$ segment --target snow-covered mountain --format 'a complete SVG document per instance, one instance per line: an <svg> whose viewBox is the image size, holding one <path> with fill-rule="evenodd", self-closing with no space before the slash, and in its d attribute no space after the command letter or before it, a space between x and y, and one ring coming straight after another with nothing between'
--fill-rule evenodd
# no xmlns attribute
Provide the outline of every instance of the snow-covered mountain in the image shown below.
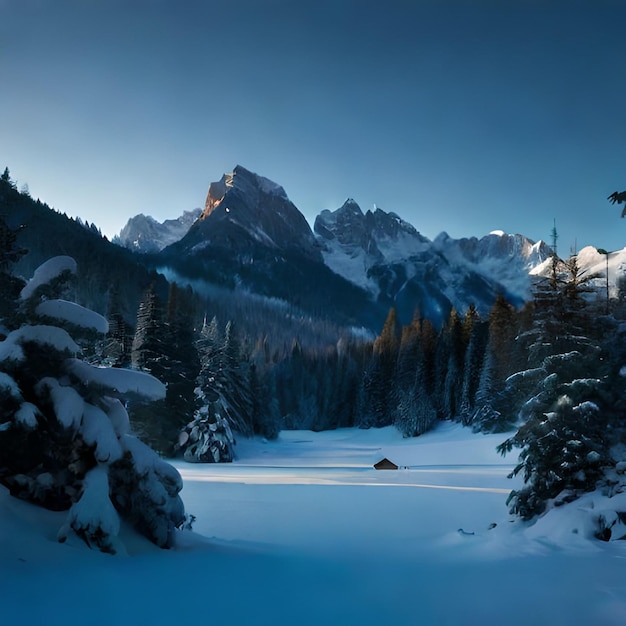
<svg viewBox="0 0 626 626"><path fill-rule="evenodd" d="M201 214L200 208L189 211L185 211L180 217L159 222L151 216L142 214L137 215L129 219L127 223L112 242L138 252L145 253L157 252L181 239Z"/></svg>
<svg viewBox="0 0 626 626"><path fill-rule="evenodd" d="M324 263L320 245L303 215L290 200L281 186L238 165L231 173L224 174L220 180L210 184L203 212L184 237L159 253L159 266L164 272L175 271L179 283L186 278L229 287L236 287L248 292L284 300L312 314L330 317L343 323L376 326L380 323L381 313L369 300L364 291L329 269Z"/></svg>
<svg viewBox="0 0 626 626"><path fill-rule="evenodd" d="M278 253L289 252L315 260L321 260L321 255L314 236L305 218L290 200L281 186L238 165L231 173L224 174L220 180L210 184L204 209L199 219L176 246L177 250L185 250L188 254L197 255L204 247L227 248L231 253L235 251L244 258L262 248Z"/></svg>
<svg viewBox="0 0 626 626"><path fill-rule="evenodd" d="M605 295L608 281L609 294L611 298L620 298L620 291L623 295L626 285L626 248L619 250L607 252L603 250L599 250L592 246L586 246L577 253L577 263L582 277L593 277L590 283L598 294ZM547 276L550 272L550 261L546 262L532 270L532 274Z"/></svg>
<svg viewBox="0 0 626 626"><path fill-rule="evenodd" d="M389 301L402 308L419 307L422 313L440 322L452 305L462 312L472 303L484 310L492 303L497 293L504 293L511 301L520 302L528 297L530 286L529 272L549 257L550 249L542 242L534 243L522 235L508 235L498 230L482 238L468 238L456 240L443 233L432 242L394 213L387 213L378 208L364 213L353 199L349 199L336 211L323 211L315 220L315 231L323 245L323 259L332 270L368 291L374 299Z"/></svg>
<svg viewBox="0 0 626 626"><path fill-rule="evenodd" d="M518 304L529 296L530 272L548 258L551 250L542 242L534 243L522 235L510 235L497 231L481 238L454 239L443 233L432 242L395 213L377 208L364 212L352 198L335 211L325 210L316 218L313 232L303 215L289 199L283 187L238 165L218 181L210 184L203 211L178 240L163 248L161 230L153 235L153 219L140 216L129 221L125 232L125 241L140 241L144 249L162 249L159 263L181 276L229 286L240 286L251 292L285 299L308 310L376 327L389 307L396 306L401 320L408 321L417 309L437 323L445 319L452 306L463 313L473 303L483 314L489 310L497 294L501 293ZM131 233L130 224L145 226Z"/></svg>
<svg viewBox="0 0 626 626"><path fill-rule="evenodd" d="M340 208L334 211L324 210L315 220L314 229L323 245L323 260L333 271L360 286L374 293L378 290L369 273L375 265L396 263L428 248L431 243L412 226L394 213L386 213L380 209L363 213L358 204L350 197Z"/></svg>

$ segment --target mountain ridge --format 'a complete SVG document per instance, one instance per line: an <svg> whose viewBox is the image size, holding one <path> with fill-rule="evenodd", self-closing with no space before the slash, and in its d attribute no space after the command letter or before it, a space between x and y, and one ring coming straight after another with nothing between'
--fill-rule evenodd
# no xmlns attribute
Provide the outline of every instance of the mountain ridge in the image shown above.
<svg viewBox="0 0 626 626"><path fill-rule="evenodd" d="M495 231L483 237L452 239L444 232L432 241L395 213L376 208L363 212L355 199L349 198L335 211L324 209L316 218L313 229L279 184L238 165L209 186L203 211L182 237L159 252L159 263L176 271L179 275L224 285L237 286L265 295L313 305L314 293L303 293L303 286L324 290L333 282L335 291L353 287L352 294L365 306L375 307L379 313L395 305L401 319L409 320L416 309L441 324L452 308L462 311L474 304L481 313L486 313L499 293L518 306L530 295L530 272L552 254L544 242L534 242L521 234L511 235ZM360 317L353 307L349 317Z"/></svg>
<svg viewBox="0 0 626 626"><path fill-rule="evenodd" d="M113 243L140 253L152 253L157 252L177 241L184 236L191 226L201 214L201 210L199 208L185 212L177 218L169 219L159 222L151 216L142 213L130 218L118 235L113 238Z"/></svg>

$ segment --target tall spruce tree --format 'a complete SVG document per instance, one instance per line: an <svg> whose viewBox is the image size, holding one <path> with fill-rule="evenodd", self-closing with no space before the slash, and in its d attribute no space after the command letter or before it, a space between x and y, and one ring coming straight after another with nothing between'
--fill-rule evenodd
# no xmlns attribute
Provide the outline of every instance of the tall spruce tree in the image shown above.
<svg viewBox="0 0 626 626"><path fill-rule="evenodd" d="M191 290L180 290L174 282L170 287L167 305L164 309L152 285L146 292L138 310L136 331L132 346L132 367L147 371L167 384L167 393L164 399L152 405L149 410L144 407L132 407L131 416L140 436L156 449L167 455L174 454L178 445L179 433L194 416L196 408L195 386L200 364L195 345L193 322L193 302Z"/></svg>
<svg viewBox="0 0 626 626"><path fill-rule="evenodd" d="M380 427L389 425L393 423L396 399L394 391L395 387L396 366L399 347L399 331L396 311L393 307L389 312L381 332L374 342L371 361L364 383L365 409L359 425L363 427Z"/></svg>
<svg viewBox="0 0 626 626"><path fill-rule="evenodd" d="M465 350L463 323L455 309L452 309L448 319L442 328L439 337L437 359L437 394L439 414L442 419L453 419L457 418L461 405L462 379L462 372Z"/></svg>
<svg viewBox="0 0 626 626"><path fill-rule="evenodd" d="M477 395L480 384L482 368L488 336L488 324L480 320L475 308L470 307L465 315L463 326L464 341L467 345L464 360L459 416L464 425L470 425L474 420Z"/></svg>
<svg viewBox="0 0 626 626"><path fill-rule="evenodd" d="M514 308L502 295L498 295L490 312L488 326L488 333L474 400L474 410L470 419L474 429L489 432L502 432L510 428L517 418L515 411L505 410L501 403L500 396L505 386L505 382L509 375L513 373L514 353L516 340L517 326L516 314Z"/></svg>
<svg viewBox="0 0 626 626"><path fill-rule="evenodd" d="M211 409L222 418L227 420L231 429L244 436L250 436L254 434L248 360L243 351L234 323L230 321L226 324L223 335L218 332L217 322L203 325L197 345L200 361L200 369L197 380L201 404L212 405Z"/></svg>
<svg viewBox="0 0 626 626"><path fill-rule="evenodd" d="M395 406L395 425L405 437L411 437L419 435L429 429L436 418L436 412L426 382L426 360L424 338L422 331L423 323L417 312L410 325L403 328L399 350L395 391L396 395Z"/></svg>
<svg viewBox="0 0 626 626"><path fill-rule="evenodd" d="M604 375L589 376L591 371L601 375L601 347L594 331L593 317L587 313L588 303L583 297L591 277L580 271L576 257L568 259L563 271L554 270L548 280L538 286L536 291L534 327L526 334L530 368L509 379L510 383L530 381L530 391L518 414L523 423L515 434L502 443L497 449L504 455L515 447L520 448L519 461L511 475L522 474L526 485L509 496L510 511L527 520L542 512L551 500L565 502L575 499L580 493L594 489L606 465L611 465L607 437L607 412L603 410L607 397Z"/></svg>

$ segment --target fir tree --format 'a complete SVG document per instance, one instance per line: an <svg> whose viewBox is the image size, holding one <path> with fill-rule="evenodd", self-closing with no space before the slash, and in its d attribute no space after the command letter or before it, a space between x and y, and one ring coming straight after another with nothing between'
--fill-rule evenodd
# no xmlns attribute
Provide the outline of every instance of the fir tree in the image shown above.
<svg viewBox="0 0 626 626"><path fill-rule="evenodd" d="M367 406L367 412L362 418L361 427L376 427L387 426L393 422L395 409L394 387L399 346L399 332L396 311L392 308L389 313L379 336L373 344L372 361L365 379L364 390Z"/></svg>
<svg viewBox="0 0 626 626"><path fill-rule="evenodd" d="M452 308L447 322L442 328L438 342L437 365L437 392L439 415L444 419L456 419L461 408L462 372L465 350L463 325L458 313Z"/></svg>
<svg viewBox="0 0 626 626"><path fill-rule="evenodd" d="M76 339L81 333L93 331L106 332L106 320L97 314L74 303L54 297L62 293L64 279L77 270L74 259L59 256L42 265L21 292L17 303L23 323L10 332L0 344L0 471L0 481L16 496L55 510L68 510L67 519L57 536L62 543L72 531L90 546L106 552L115 552L122 547L118 536L121 514L159 546L170 547L174 540L174 528L184 520L184 510L178 494L183 485L178 472L130 434L128 416L121 399L157 398L165 394L165 387L153 377L128 370L123 371L91 366L81 358L82 349Z"/></svg>
<svg viewBox="0 0 626 626"><path fill-rule="evenodd" d="M241 363L245 360L234 325L230 322L226 325L224 335L220 334L216 318L210 324L204 323L196 343L200 366L196 381L196 392L198 404L194 418L186 427L180 441L186 459L204 462L228 462L234 458L235 439L232 430L248 437L254 434L253 417L253 407L250 389L251 379ZM184 433L191 434L190 440Z"/></svg>
<svg viewBox="0 0 626 626"><path fill-rule="evenodd" d="M103 352L105 361L109 365L116 367L131 367L131 358L133 338L133 329L126 323L121 310L121 305L119 291L117 284L111 291L109 299L109 305L108 314L109 330Z"/></svg>
<svg viewBox="0 0 626 626"><path fill-rule="evenodd" d="M461 420L464 425L469 425L474 421L478 390L480 386L482 370L488 337L488 326L484 321L480 321L475 310L470 309L466 315L464 322L464 333L467 343L463 368L463 376L459 414Z"/></svg>
<svg viewBox="0 0 626 626"><path fill-rule="evenodd" d="M471 422L475 430L490 431L505 431L517 419L516 412L509 410L501 410L500 395L505 386L505 381L512 372L512 367L517 325L515 311L502 295L498 295L489 314L488 335L475 394L474 407Z"/></svg>
<svg viewBox="0 0 626 626"><path fill-rule="evenodd" d="M549 501L558 498L562 502L574 499L581 493L594 488L606 465L611 463L606 439L607 413L604 409L607 394L603 376L589 377L590 372L599 372L601 347L592 334L593 325L586 311L587 305L583 297L588 280L581 275L576 259L570 258L563 272L553 271L548 281L537 289L535 326L527 333L530 369L515 376L510 381L529 382L530 391L518 414L523 423L516 433L501 444L498 449L504 455L516 447L520 448L519 462L511 475L522 474L526 486L512 492L509 499L512 512L529 519L545 510Z"/></svg>

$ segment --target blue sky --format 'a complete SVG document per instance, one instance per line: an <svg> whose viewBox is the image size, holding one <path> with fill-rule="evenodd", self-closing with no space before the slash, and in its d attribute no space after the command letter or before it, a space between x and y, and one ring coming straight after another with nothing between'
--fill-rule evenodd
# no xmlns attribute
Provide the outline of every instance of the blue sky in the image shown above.
<svg viewBox="0 0 626 626"><path fill-rule="evenodd" d="M590 244L613 250L626 246L626 222L605 198L610 192L626 189L626 4L620 1L460 0L315 0L168 1L162 0L0 0L0 166L8 165L19 186L27 182L31 194L63 212L97 223L108 236L118 232L130 216L143 212L162 220L203 205L208 185L238 163L281 184L310 222L323 208L337 209L347 197L354 197L364 210L375 205L398 214L431 239L444 230L454 237L481 236L496 228L547 240L556 218L560 254Z"/></svg>

